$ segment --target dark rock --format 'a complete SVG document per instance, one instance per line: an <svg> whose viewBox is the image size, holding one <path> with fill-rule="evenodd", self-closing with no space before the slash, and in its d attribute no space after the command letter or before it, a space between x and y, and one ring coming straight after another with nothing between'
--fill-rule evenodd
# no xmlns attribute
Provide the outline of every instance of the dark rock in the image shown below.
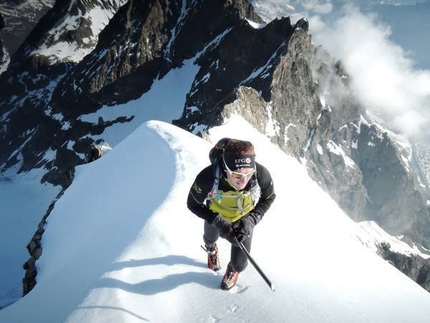
<svg viewBox="0 0 430 323"><path fill-rule="evenodd" d="M403 273L416 282L427 291L430 291L430 260L421 257L416 255L411 255L409 256L395 252L391 250L391 246L387 243L383 243L378 247L380 256L402 272Z"/></svg>
<svg viewBox="0 0 430 323"><path fill-rule="evenodd" d="M301 19L297 21L294 27L295 28L300 28L307 32L309 31L309 23L307 19L305 18L301 18Z"/></svg>

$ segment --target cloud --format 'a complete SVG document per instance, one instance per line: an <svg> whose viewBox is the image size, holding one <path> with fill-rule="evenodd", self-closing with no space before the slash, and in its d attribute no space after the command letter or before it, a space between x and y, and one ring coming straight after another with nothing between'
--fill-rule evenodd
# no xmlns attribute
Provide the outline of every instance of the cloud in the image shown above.
<svg viewBox="0 0 430 323"><path fill-rule="evenodd" d="M390 40L391 31L389 26L380 23L375 15L365 15L355 7L345 6L339 18L329 21L320 16L314 16L309 19L310 23L311 33L316 44L321 44L336 58L340 58L344 66L352 78L351 86L356 95L369 110L383 116L385 120L392 129L400 132L412 138L418 139L423 136L429 136L430 132L426 128L430 120L430 70L416 70L412 62L402 48Z"/></svg>
<svg viewBox="0 0 430 323"><path fill-rule="evenodd" d="M328 14L332 12L333 8L333 4L329 2L319 3L321 2L317 0L314 0L310 1L306 1L302 3L302 6L307 10L313 11L314 13L319 14Z"/></svg>

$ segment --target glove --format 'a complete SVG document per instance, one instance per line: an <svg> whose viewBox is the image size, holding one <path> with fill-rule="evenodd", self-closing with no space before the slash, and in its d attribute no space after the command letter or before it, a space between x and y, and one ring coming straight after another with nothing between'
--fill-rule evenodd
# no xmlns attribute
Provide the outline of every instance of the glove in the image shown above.
<svg viewBox="0 0 430 323"><path fill-rule="evenodd" d="M218 229L220 237L221 237L225 239L236 246L238 246L238 243L235 234L231 225L231 223L224 219L221 215L217 215L213 221L212 220L212 225L216 227Z"/></svg>
<svg viewBox="0 0 430 323"><path fill-rule="evenodd" d="M261 217L256 213L250 213L236 222L233 226L236 237L239 242L243 242L251 235L252 231L256 224L260 221Z"/></svg>

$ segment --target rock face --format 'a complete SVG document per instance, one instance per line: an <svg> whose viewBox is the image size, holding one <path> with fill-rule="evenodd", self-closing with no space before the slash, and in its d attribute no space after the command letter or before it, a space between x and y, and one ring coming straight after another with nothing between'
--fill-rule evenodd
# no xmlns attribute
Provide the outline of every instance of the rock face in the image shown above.
<svg viewBox="0 0 430 323"><path fill-rule="evenodd" d="M70 173L74 167L83 161L77 154L86 155L91 148L91 140L82 138L91 133L96 134L102 132L103 126L92 126L77 120L77 114L72 113L77 105L76 101L67 102L60 108L65 117L60 119L54 115L60 111L55 109L56 104L53 93L60 81L77 66L76 59L85 56L97 43L100 30L91 25L91 11L96 10L105 12L105 21L101 20L96 21L97 25L107 24L124 0L115 1L87 1L83 2L67 1L57 2L53 8L42 18L26 40L12 57L8 70L1 75L0 82L5 85L0 88L0 114L8 126L0 130L0 137L9 145L0 145L0 163L5 168L20 164L18 172L24 172L35 168L46 167L48 171L42 180L50 182L64 187L70 184ZM75 56L69 56L68 53L53 54L49 51L43 50L44 47L55 48L64 46L68 48L69 43L74 50ZM55 158L50 160L45 159L45 153L51 150L55 151ZM76 25L71 26L64 24L65 18L77 21ZM72 151L63 144L77 140ZM53 173L48 170L57 169Z"/></svg>
<svg viewBox="0 0 430 323"><path fill-rule="evenodd" d="M386 260L410 278L415 281L426 290L430 292L430 261L415 255L408 256L392 251L390 244L383 244L379 246L379 253L382 258Z"/></svg>
<svg viewBox="0 0 430 323"><path fill-rule="evenodd" d="M43 252L42 246L41 242L43 234L45 231L45 226L47 219L54 208L56 202L64 193L65 189L63 189L49 206L48 209L42 218L32 238L28 244L27 249L31 257L24 263L23 267L25 271L25 276L23 279L23 295L28 294L34 287L37 283L36 276L37 278L37 270L36 261L39 259Z"/></svg>
<svg viewBox="0 0 430 323"><path fill-rule="evenodd" d="M138 98L149 91L155 80L161 79L171 70L180 67L191 58L198 70L186 98L182 115L177 120L165 120L204 137L208 129L221 123L232 114L240 114L287 153L305 163L311 177L323 187L354 220L373 219L391 234L402 234L430 249L430 218L426 202L428 198L427 179L421 175L416 148L374 123L348 88L348 77L339 62L335 62L323 49L312 44L307 19L301 19L293 26L287 16L264 25L246 0L214 0L178 1L148 0L72 1L56 1L52 9L44 16L12 57L9 67L0 77L0 166L2 171L15 167L19 173L42 167L45 171L41 181L67 187L71 182L74 167L85 162L85 158L105 131L119 123L129 123L134 117L120 116L113 120L86 121L81 116L97 112L103 107L112 107ZM92 9L105 12L102 30L92 20ZM41 49L74 46L73 54ZM76 22L72 27L62 23L72 16Z"/></svg>
<svg viewBox="0 0 430 323"><path fill-rule="evenodd" d="M5 51L3 43L0 37L0 66L2 66L5 62ZM0 31L5 28L6 25L3 17L1 13L0 14Z"/></svg>
<svg viewBox="0 0 430 323"><path fill-rule="evenodd" d="M2 0L0 3L0 43L4 44L0 52L0 73L3 72L9 62L8 60L9 56L13 55L25 39L35 26L39 20L54 4L55 0L40 0L36 1L30 0ZM3 31L1 25L2 21L3 21L5 29ZM2 50L4 56L2 61Z"/></svg>

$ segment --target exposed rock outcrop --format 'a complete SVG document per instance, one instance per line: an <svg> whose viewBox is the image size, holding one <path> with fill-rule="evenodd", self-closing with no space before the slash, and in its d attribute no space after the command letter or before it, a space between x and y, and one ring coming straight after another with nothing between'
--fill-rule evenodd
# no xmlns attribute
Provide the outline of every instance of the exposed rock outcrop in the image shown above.
<svg viewBox="0 0 430 323"><path fill-rule="evenodd" d="M379 255L410 278L416 282L426 290L430 292L430 261L419 256L415 255L409 255L409 256L392 251L390 244L383 244L379 246Z"/></svg>
<svg viewBox="0 0 430 323"><path fill-rule="evenodd" d="M6 62L5 61L6 57L6 53L2 39L0 37L0 74L2 71L2 66L4 66ZM1 13L0 14L0 31L5 28L6 25L3 17Z"/></svg>
<svg viewBox="0 0 430 323"><path fill-rule="evenodd" d="M2 0L0 3L0 11L7 25L7 31L0 32L0 34L3 39L5 50L11 55L13 55L36 25L39 20L54 4L55 0L41 0L37 1L29 0Z"/></svg>
<svg viewBox="0 0 430 323"><path fill-rule="evenodd" d="M36 276L37 278L37 270L36 261L39 259L43 252L41 241L42 240L42 236L45 231L45 227L47 219L54 208L57 201L64 194L65 190L64 188L49 206L47 210L39 224L36 231L27 246L27 249L30 255L29 259L24 263L23 267L25 271L25 275L23 279L23 295L28 294L34 287L37 283Z"/></svg>

